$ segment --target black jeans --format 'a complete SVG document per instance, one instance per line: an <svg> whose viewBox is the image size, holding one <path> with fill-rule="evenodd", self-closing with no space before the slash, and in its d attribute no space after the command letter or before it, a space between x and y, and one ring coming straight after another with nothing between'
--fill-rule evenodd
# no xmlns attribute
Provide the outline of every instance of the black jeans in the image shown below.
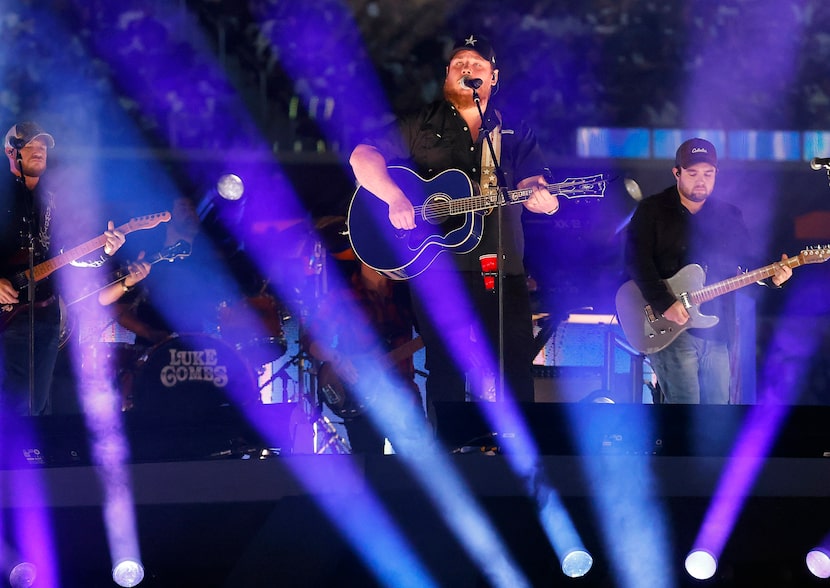
<svg viewBox="0 0 830 588"><path fill-rule="evenodd" d="M486 291L480 272L445 273L434 271L428 271L412 280L412 297L419 330L426 347L426 366L429 372L426 383L426 395L428 406L435 402L465 400L466 386L465 372L477 366L498 374L499 297L496 291ZM526 279L524 275L507 275L503 279L504 295L504 342L503 349L505 385L504 393L519 402L532 402L534 398L532 369L533 339L531 311Z"/></svg>

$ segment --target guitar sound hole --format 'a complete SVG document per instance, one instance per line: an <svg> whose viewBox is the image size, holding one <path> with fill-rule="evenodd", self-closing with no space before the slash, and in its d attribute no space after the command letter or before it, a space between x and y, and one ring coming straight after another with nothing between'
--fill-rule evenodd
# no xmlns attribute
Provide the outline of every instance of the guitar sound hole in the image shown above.
<svg viewBox="0 0 830 588"><path fill-rule="evenodd" d="M445 194L432 194L424 203L422 207L422 218L427 222L434 225L440 225L446 221L450 214L450 204L452 199Z"/></svg>

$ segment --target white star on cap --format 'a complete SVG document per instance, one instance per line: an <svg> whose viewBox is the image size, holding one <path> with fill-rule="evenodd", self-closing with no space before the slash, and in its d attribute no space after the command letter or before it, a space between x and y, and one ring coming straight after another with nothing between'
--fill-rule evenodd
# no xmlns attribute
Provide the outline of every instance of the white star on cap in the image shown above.
<svg viewBox="0 0 830 588"><path fill-rule="evenodd" d="M474 47L475 45L478 41L472 34L469 38L465 39L465 45L472 46Z"/></svg>

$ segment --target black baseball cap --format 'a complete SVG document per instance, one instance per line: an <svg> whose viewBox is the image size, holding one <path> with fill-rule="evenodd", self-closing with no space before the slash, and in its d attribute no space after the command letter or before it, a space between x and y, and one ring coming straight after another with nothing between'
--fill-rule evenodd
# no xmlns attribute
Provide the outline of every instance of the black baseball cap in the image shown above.
<svg viewBox="0 0 830 588"><path fill-rule="evenodd" d="M476 52L483 58L491 63L493 67L496 67L496 57L494 49L488 40L482 36L474 34L470 34L465 37L456 41L449 57L450 61L458 52L465 50L471 50Z"/></svg>

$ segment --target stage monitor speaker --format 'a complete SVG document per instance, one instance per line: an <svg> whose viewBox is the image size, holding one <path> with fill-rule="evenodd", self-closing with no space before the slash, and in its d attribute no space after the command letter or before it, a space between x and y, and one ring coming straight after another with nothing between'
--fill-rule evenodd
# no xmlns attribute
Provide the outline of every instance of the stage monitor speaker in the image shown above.
<svg viewBox="0 0 830 588"><path fill-rule="evenodd" d="M484 402L471 403L435 403L436 431L440 443L448 450L474 451L483 449L505 451L528 446L536 447L543 455L613 454L715 457L731 456L757 413L755 405L673 405L578 403L523 403L519 406L524 425L521 430L501 430L486 418ZM830 407L793 406L788 408L789 414L779 430L768 432L775 440L771 447L742 445L748 452L761 451L769 457L827 458L830 454ZM528 435L530 439L520 439L521 435Z"/></svg>
<svg viewBox="0 0 830 588"><path fill-rule="evenodd" d="M123 429L128 445L129 461L133 463L240 458L257 455L265 449L271 454L312 453L312 427L299 403L256 405L245 411L229 408L220 408L191 415L124 412L122 416ZM0 468L10 469L35 466L93 465L95 460L91 445L94 436L88 431L85 414L32 417L7 417L2 424L2 451L0 455Z"/></svg>

